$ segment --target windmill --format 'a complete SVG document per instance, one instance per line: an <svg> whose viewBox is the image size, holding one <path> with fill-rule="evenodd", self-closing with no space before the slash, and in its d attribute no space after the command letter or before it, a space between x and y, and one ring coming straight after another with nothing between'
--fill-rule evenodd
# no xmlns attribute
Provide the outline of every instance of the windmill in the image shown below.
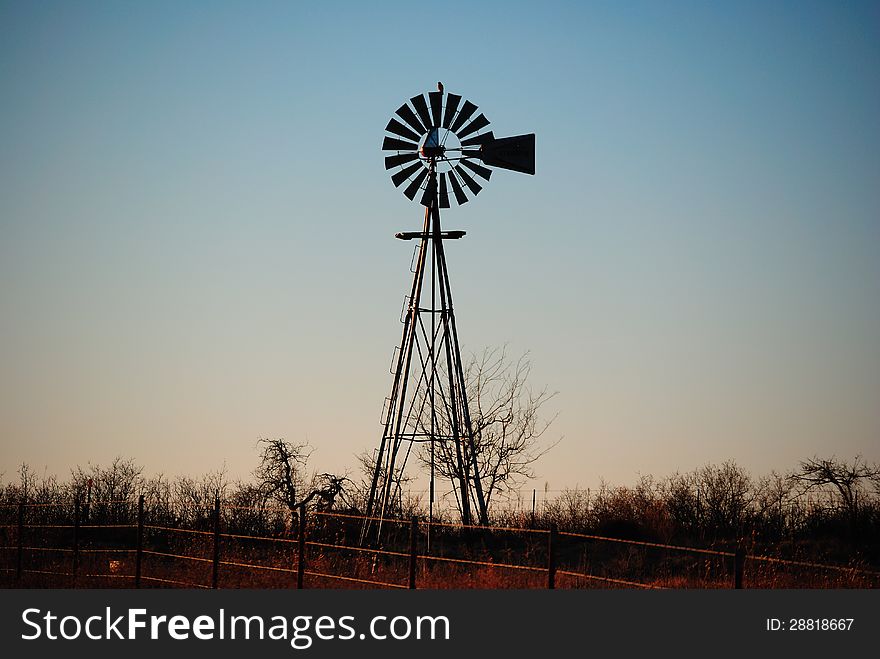
<svg viewBox="0 0 880 659"><path fill-rule="evenodd" d="M444 243L464 237L465 231L442 231L439 210L450 207L450 190L458 206L466 203L483 189L476 177L488 182L495 167L534 175L535 134L498 138L488 129L490 122L475 104L445 90L440 82L436 91L416 95L399 107L387 125L382 150L390 153L384 160L394 186L403 189L404 196L426 207L422 231L396 233L398 239L419 241L414 252L412 285L402 313L403 337L392 358L393 383L381 417L383 433L375 458L367 506L367 518L382 518L400 495L400 477L416 444L425 444L430 458L429 516L434 519L436 458L442 451L445 476L449 478L464 524L472 524L474 502L479 524L488 523L486 504L480 480L479 460L469 408Z"/></svg>

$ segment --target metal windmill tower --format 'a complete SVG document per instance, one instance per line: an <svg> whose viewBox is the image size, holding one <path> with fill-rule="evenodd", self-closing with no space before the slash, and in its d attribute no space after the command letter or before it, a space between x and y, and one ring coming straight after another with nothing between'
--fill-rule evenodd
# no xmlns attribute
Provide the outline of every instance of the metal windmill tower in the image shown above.
<svg viewBox="0 0 880 659"><path fill-rule="evenodd" d="M402 316L403 329L401 341L393 356L393 384L382 415L383 433L377 451L367 506L367 518L382 517L399 495L400 477L416 444L426 443L431 465L429 504L431 518L434 512L436 456L443 455L444 475L449 478L465 524L472 524L474 504L478 523L487 524L487 509L480 478L479 460L469 408L445 250L445 241L463 238L465 231L442 231L439 210L450 207L450 191L460 206L483 189L474 176L489 181L493 166L534 175L535 134L498 138L488 128L490 121L481 113L476 116L477 106L457 94L445 93L441 82L437 90L415 96L399 107L387 125L382 150L393 153L385 157L386 170L395 170L390 179L412 201L418 194L425 211L422 231L396 233L398 239L420 241L415 252L412 286Z"/></svg>

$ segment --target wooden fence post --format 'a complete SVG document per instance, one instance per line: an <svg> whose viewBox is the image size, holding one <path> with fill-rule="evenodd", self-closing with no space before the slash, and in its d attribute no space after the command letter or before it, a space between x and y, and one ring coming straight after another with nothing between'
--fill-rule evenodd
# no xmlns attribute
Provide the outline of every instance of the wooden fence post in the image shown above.
<svg viewBox="0 0 880 659"><path fill-rule="evenodd" d="M23 555L24 512L25 503L20 501L18 508L17 541L17 556L16 579L16 585L20 586L22 577Z"/></svg>
<svg viewBox="0 0 880 659"><path fill-rule="evenodd" d="M136 553L135 580L135 588L140 588L141 584L143 549L144 525L144 495L140 495L138 501L137 526Z"/></svg>
<svg viewBox="0 0 880 659"><path fill-rule="evenodd" d="M411 521L410 538L409 580L409 589L416 589L416 573L417 551L417 542L418 524L417 517L413 516Z"/></svg>
<svg viewBox="0 0 880 659"><path fill-rule="evenodd" d="M292 539L296 536L298 538L298 525L299 515L297 510L291 507L290 512L291 516L290 521L291 522L290 531ZM294 573L298 573L298 565L299 561L298 550L298 541L297 539L296 548L296 560L294 561L292 555L291 560L291 571ZM295 583L291 586L295 588Z"/></svg>
<svg viewBox="0 0 880 659"><path fill-rule="evenodd" d="M213 543L213 555L212 578L212 589L218 589L219 567L220 545L220 499L216 496L215 501L213 519L214 526Z"/></svg>
<svg viewBox="0 0 880 659"><path fill-rule="evenodd" d="M80 503L79 499L75 499L74 520L73 558L72 579L72 587L77 589L77 580L79 568L79 542L80 526L81 522L80 517Z"/></svg>
<svg viewBox="0 0 880 659"><path fill-rule="evenodd" d="M305 539L306 509L305 504L300 504L299 509L298 532L298 553L297 576L297 589L303 589L305 564Z"/></svg>
<svg viewBox="0 0 880 659"><path fill-rule="evenodd" d="M548 542L548 589L555 589L556 571L556 558L555 554L556 550L556 545L557 527L556 523L552 523L550 527Z"/></svg>
<svg viewBox="0 0 880 659"><path fill-rule="evenodd" d="M743 589L743 578L745 558L745 551L742 547L738 545L735 551L734 558L734 589Z"/></svg>

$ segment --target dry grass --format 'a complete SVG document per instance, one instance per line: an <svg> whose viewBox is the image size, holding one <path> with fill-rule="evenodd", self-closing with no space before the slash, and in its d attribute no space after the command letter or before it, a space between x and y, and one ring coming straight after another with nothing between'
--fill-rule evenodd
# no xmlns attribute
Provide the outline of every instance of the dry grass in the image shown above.
<svg viewBox="0 0 880 659"><path fill-rule="evenodd" d="M565 589L610 588L638 588L636 584L664 588L731 588L733 580L732 573L717 571L717 566L699 562L678 571L639 571L637 562L619 561L599 569L580 572L569 567L561 568L556 577L556 587ZM408 585L408 559L404 557L376 557L344 550L311 551L307 558L304 586L308 588L346 589L383 588L387 584ZM525 570L512 567L443 562L423 558L417 561L416 581L419 589L531 589L547 587L547 570ZM262 550L223 552L218 572L219 588L296 588L296 562L295 544ZM746 565L744 584L746 588L873 588L878 586L878 578L849 571L821 570L767 564L749 560ZM143 558L142 587L210 587L212 580L211 552L201 546L173 548L201 561L147 554ZM77 587L105 588L134 587L135 553L95 553L81 554ZM72 553L32 552L24 561L23 587L73 587L73 577L61 575L72 571ZM4 559L4 570L0 576L0 585L14 586L14 562ZM318 576L314 573L342 576L347 579Z"/></svg>
<svg viewBox="0 0 880 659"><path fill-rule="evenodd" d="M730 556L562 536L556 544L556 588L574 589L659 587L664 588L731 588L733 584L733 560ZM419 589L531 589L547 587L547 533L529 531L434 529L429 553L424 535L419 536L416 582ZM306 588L354 589L409 585L409 524L389 530L382 547L401 556L357 550L357 525L334 519L309 528L304 584ZM213 534L149 529L145 531L141 587L210 587L212 582ZM291 538L259 539L222 536L217 580L220 588L292 588L296 586L297 544ZM81 537L77 587L109 588L134 587L136 529L107 527L86 530ZM745 563L744 582L745 588L874 588L880 586L879 574L864 571L791 565L750 558ZM73 587L73 556L72 529L26 529L24 545L57 549L24 552L21 587ZM14 586L17 555L14 534L7 532L0 550L0 586ZM348 545L335 548L323 545Z"/></svg>

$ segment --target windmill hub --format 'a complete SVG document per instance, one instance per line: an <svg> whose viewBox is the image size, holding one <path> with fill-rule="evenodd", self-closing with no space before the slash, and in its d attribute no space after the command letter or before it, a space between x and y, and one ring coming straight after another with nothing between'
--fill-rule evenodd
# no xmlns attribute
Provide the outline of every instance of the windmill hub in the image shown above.
<svg viewBox="0 0 880 659"><path fill-rule="evenodd" d="M423 158L442 158L446 152L446 147L441 141L438 127L434 127L426 134L420 149L420 153Z"/></svg>

